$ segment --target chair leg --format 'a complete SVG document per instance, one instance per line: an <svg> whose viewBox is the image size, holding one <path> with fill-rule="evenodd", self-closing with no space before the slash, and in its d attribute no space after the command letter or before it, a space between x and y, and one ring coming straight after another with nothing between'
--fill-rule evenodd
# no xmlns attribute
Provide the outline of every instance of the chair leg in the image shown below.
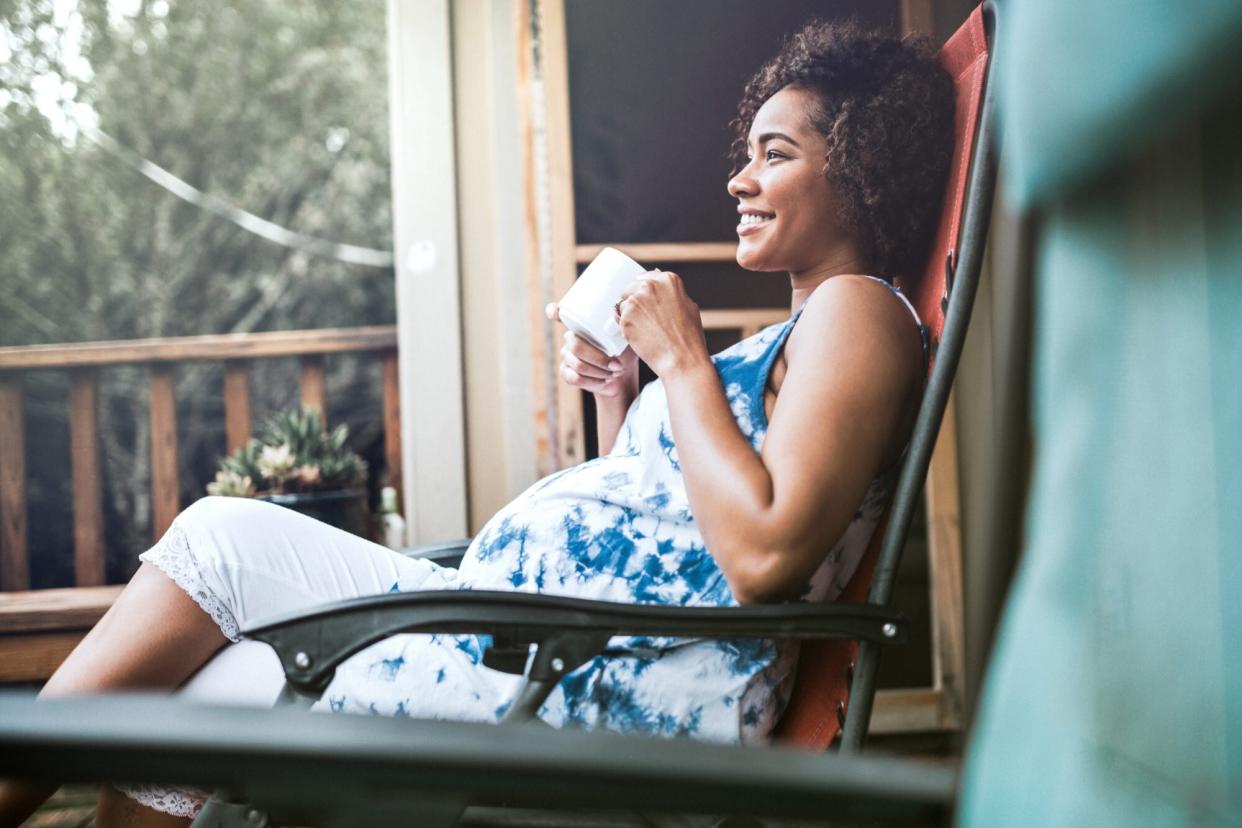
<svg viewBox="0 0 1242 828"><path fill-rule="evenodd" d="M246 803L229 801L217 794L210 797L199 814L191 824L191 828L266 828L269 824L268 814Z"/></svg>
<svg viewBox="0 0 1242 828"><path fill-rule="evenodd" d="M300 693L290 682L286 681L283 685L280 694L275 703L275 707L290 707L296 709L309 709L319 698Z"/></svg>
<svg viewBox="0 0 1242 828"><path fill-rule="evenodd" d="M505 723L521 723L538 721L537 716L538 711L557 684L556 680L535 680L524 678L516 693L515 698L501 720Z"/></svg>

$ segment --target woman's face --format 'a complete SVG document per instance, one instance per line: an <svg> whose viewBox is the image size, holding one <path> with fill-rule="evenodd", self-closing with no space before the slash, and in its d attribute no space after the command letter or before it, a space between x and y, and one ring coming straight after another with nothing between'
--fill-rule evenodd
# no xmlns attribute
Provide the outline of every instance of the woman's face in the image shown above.
<svg viewBox="0 0 1242 828"><path fill-rule="evenodd" d="M757 271L788 271L794 274L805 273L830 260L841 243L831 189L823 170L827 142L809 123L808 114L817 103L812 92L788 86L769 98L757 112L748 134L748 164L728 182L728 192L739 201L739 212L737 262L746 269Z"/></svg>

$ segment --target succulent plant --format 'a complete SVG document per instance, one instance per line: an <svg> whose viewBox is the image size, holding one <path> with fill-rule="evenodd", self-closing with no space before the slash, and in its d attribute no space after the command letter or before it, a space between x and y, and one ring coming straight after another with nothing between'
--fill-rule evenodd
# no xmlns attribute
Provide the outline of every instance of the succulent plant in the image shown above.
<svg viewBox="0 0 1242 828"><path fill-rule="evenodd" d="M364 460L345 446L349 430L343 423L330 431L325 431L321 415L316 409L302 408L279 413L266 422L260 430L259 435L220 461L215 481L207 485L208 494L244 497L267 494L341 490L361 485L365 481L367 467Z"/></svg>
<svg viewBox="0 0 1242 828"><path fill-rule="evenodd" d="M252 478L248 476L243 476L229 470L219 470L214 481L207 484L207 492L211 495L241 497L253 497L256 493Z"/></svg>

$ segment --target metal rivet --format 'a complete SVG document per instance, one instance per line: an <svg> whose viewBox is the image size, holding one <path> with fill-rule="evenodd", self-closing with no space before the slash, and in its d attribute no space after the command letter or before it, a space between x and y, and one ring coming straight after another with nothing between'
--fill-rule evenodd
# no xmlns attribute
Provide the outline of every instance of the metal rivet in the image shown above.
<svg viewBox="0 0 1242 828"><path fill-rule="evenodd" d="M550 664L553 671L558 673L564 671L565 665L564 660L558 657L554 657L551 661Z"/></svg>
<svg viewBox="0 0 1242 828"><path fill-rule="evenodd" d="M846 707L844 701L842 700L838 702L836 713L839 725L843 726L845 724L846 716Z"/></svg>
<svg viewBox="0 0 1242 828"><path fill-rule="evenodd" d="M887 622L881 628L884 636L888 638L892 638L896 636L897 632L897 626L891 622Z"/></svg>
<svg viewBox="0 0 1242 828"><path fill-rule="evenodd" d="M309 668L313 662L311 658L305 651L299 651L294 658L294 663L297 668L305 670Z"/></svg>

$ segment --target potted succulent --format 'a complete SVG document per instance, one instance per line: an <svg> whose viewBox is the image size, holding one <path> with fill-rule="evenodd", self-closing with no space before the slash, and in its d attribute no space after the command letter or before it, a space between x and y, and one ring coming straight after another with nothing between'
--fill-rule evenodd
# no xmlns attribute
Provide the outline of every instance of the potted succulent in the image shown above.
<svg viewBox="0 0 1242 828"><path fill-rule="evenodd" d="M321 415L316 409L302 408L279 413L264 424L258 436L220 461L215 480L207 485L207 492L212 495L253 497L282 505L332 525L365 537L370 533L365 484L367 467L364 460L345 446L349 428L343 424L325 432Z"/></svg>

